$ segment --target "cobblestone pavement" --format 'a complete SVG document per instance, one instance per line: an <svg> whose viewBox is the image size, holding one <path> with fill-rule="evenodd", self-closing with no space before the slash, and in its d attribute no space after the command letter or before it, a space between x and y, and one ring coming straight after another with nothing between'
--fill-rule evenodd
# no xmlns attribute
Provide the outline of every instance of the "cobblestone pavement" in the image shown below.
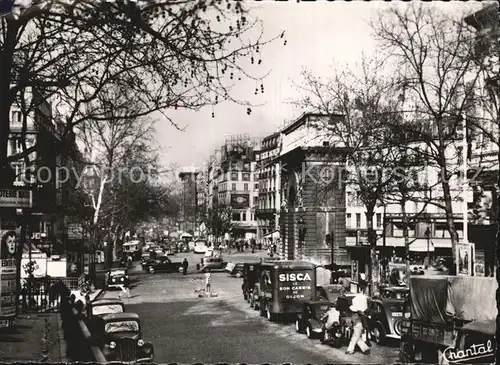
<svg viewBox="0 0 500 365"><path fill-rule="evenodd" d="M374 345L370 355L366 356L362 354L345 355L345 348L337 349L321 344L318 340L309 340L305 335L296 333L292 323L270 323L244 301L241 292L242 279L236 279L223 272L212 274L212 290L216 297L204 298L198 297L204 275L191 271L186 277L179 273L166 274L148 274L136 269L131 271L134 283L130 299L123 295L127 312L137 312L141 317L144 339L154 342L156 354L155 362L237 362L260 363L266 362L277 363L289 362L294 363L393 363L398 360L398 343L387 346ZM117 297L119 291L104 292L103 297ZM191 267L199 255L192 255L187 257ZM178 260L175 255L172 260Z"/></svg>
<svg viewBox="0 0 500 365"><path fill-rule="evenodd" d="M16 326L11 329L0 329L0 362L40 362L44 360L54 363L62 361L61 356L58 326L57 313L52 313L48 314L24 314L20 315L16 322ZM46 338L48 341L41 341Z"/></svg>

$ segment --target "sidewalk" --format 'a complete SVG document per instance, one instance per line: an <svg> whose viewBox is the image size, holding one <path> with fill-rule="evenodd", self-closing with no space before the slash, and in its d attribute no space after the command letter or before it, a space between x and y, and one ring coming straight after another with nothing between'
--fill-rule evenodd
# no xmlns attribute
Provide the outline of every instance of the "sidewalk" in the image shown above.
<svg viewBox="0 0 500 365"><path fill-rule="evenodd" d="M24 363L33 362L42 362L59 363L63 361L61 357L58 321L58 317L59 313L35 314L22 314L17 318L15 327L11 329L0 329L0 362L20 362Z"/></svg>

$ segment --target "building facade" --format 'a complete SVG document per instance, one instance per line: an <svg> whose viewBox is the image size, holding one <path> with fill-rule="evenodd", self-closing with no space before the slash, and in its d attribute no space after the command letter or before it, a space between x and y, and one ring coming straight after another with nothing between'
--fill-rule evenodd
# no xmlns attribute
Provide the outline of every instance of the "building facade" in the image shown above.
<svg viewBox="0 0 500 365"><path fill-rule="evenodd" d="M261 149L257 155L256 172L259 178L258 203L256 210L257 228L257 240L272 244L276 244L279 237L279 213L281 205L281 197L280 193L281 187L281 171L279 157L281 149L281 133L277 132L270 135L263 139Z"/></svg>
<svg viewBox="0 0 500 365"><path fill-rule="evenodd" d="M193 235L197 229L198 207L197 182L197 177L200 172L193 168L183 168L179 174L182 184L181 214L181 230Z"/></svg>

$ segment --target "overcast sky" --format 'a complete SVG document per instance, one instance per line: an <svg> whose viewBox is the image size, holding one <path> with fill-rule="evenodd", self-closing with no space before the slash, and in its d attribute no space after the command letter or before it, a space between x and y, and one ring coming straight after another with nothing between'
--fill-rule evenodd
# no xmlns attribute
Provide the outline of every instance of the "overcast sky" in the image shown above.
<svg viewBox="0 0 500 365"><path fill-rule="evenodd" d="M158 122L157 131L158 141L162 147L162 162L166 165L174 163L184 166L202 166L216 147L220 148L226 137L233 134L248 133L255 136L262 137L275 131L285 122L289 123L302 113L286 101L297 96L297 92L292 83L301 81L300 73L304 67L313 71L317 76L329 76L333 63L354 65L360 58L363 52L368 58L377 51L368 22L380 10L392 4L380 1L370 2L332 2L320 1L307 3L267 1L249 3L253 16L262 20L265 36L270 37L278 35L285 29L287 45L283 45L282 38L261 51L263 57L262 72L272 71L264 82L265 93L256 98L254 92L257 85L252 81L240 86L240 97L247 98L254 103L266 103L262 106L254 107L251 115L246 115L246 107L229 104L218 105L215 109L215 118L211 118L212 108L207 108L199 112L184 112L176 115L176 119L186 130L180 132L163 120ZM441 2L436 4L426 4L447 11L465 13L482 6L478 3L469 3L459 2L447 3ZM399 3L398 6L407 6L407 3Z"/></svg>

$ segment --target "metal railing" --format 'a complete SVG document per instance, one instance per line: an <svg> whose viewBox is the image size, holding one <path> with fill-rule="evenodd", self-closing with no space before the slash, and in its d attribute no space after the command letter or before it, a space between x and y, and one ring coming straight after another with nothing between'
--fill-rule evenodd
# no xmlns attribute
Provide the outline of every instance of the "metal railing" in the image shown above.
<svg viewBox="0 0 500 365"><path fill-rule="evenodd" d="M108 363L101 349L95 341L85 322L85 317L83 313L84 304L80 301L74 303L74 296L69 297L63 297L61 300L61 314L63 333L67 351L66 355L71 362L90 362L103 364Z"/></svg>

